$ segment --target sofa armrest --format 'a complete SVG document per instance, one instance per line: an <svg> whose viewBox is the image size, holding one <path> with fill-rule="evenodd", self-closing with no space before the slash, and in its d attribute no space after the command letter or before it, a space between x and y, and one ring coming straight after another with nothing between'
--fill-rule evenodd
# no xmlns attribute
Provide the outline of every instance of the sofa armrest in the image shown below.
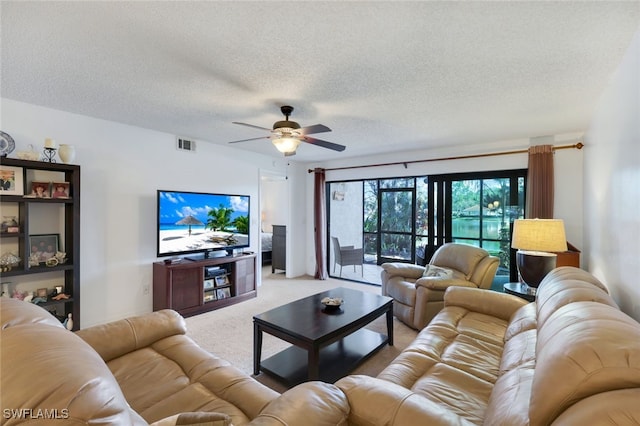
<svg viewBox="0 0 640 426"><path fill-rule="evenodd" d="M173 335L186 334L186 324L183 317L173 310L163 310L91 327L77 331L76 334L84 340L98 352L105 362L109 361L123 355L148 346L159 340Z"/></svg>
<svg viewBox="0 0 640 426"><path fill-rule="evenodd" d="M276 426L299 425L316 426L327 425L346 425L350 409L347 399L343 392L335 385L318 381L312 381L300 384L290 389L269 403L249 424L253 426Z"/></svg>
<svg viewBox="0 0 640 426"><path fill-rule="evenodd" d="M401 276L407 278L411 278L415 279L419 278L424 274L425 268L421 266L413 264L397 262L390 262L388 263L383 263L381 266L386 273L390 276Z"/></svg>
<svg viewBox="0 0 640 426"><path fill-rule="evenodd" d="M361 375L351 375L339 380L336 384L347 396L351 410L349 417L350 424L365 425L428 425L432 426L447 425L471 425L471 423L454 412L447 409L445 405L436 403L399 385L372 377Z"/></svg>
<svg viewBox="0 0 640 426"><path fill-rule="evenodd" d="M456 306L464 308L468 310L493 316L509 321L512 315L521 307L525 305L529 302L516 296L483 289L460 287L449 287L446 291L444 297L444 306Z"/></svg>
<svg viewBox="0 0 640 426"><path fill-rule="evenodd" d="M466 287L473 288L477 288L477 285L469 281L460 279L445 279L434 277L423 277L416 280L416 286L421 286L433 290L439 290L444 291L448 288L452 286Z"/></svg>

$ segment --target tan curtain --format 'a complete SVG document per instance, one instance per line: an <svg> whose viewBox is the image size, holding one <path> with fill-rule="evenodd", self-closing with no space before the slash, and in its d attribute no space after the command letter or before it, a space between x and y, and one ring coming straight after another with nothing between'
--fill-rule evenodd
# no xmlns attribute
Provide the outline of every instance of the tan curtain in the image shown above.
<svg viewBox="0 0 640 426"><path fill-rule="evenodd" d="M537 145L529 148L526 210L525 215L526 218L535 218L548 219L553 218L554 202L554 164L553 157L554 153L552 145Z"/></svg>
<svg viewBox="0 0 640 426"><path fill-rule="evenodd" d="M316 269L314 277L321 280L326 280L328 276L324 262L325 252L325 239L326 196L325 185L326 183L325 170L317 167L314 171L314 233L315 251Z"/></svg>

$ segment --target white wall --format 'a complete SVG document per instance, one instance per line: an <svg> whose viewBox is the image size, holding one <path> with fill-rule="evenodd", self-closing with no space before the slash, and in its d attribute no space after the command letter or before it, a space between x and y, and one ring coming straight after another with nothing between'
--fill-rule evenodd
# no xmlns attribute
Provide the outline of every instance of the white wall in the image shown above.
<svg viewBox="0 0 640 426"><path fill-rule="evenodd" d="M262 228L262 232L272 232L272 225L286 225L288 222L288 190L287 179L282 175L275 175L263 173L261 181L261 206Z"/></svg>
<svg viewBox="0 0 640 426"><path fill-rule="evenodd" d="M287 228L287 243L286 276L287 278L299 276L307 274L313 276L315 272L315 268L308 270L305 260L309 257L314 257L313 236L311 238L311 251L309 251L308 237L307 233L308 229L313 230L314 223L313 218L313 209L309 215L305 207L305 201L309 190L306 177L307 172L307 168L302 164L291 162L288 168L287 179L290 197L289 202L289 222ZM313 183L310 190L313 194Z"/></svg>
<svg viewBox="0 0 640 426"><path fill-rule="evenodd" d="M586 267L608 285L612 295L623 311L640 321L640 214L640 30L635 36L629 49L600 101L599 106L586 135L584 178L585 185L584 202L584 231L587 250Z"/></svg>
<svg viewBox="0 0 640 426"><path fill-rule="evenodd" d="M289 215L287 277L315 273L313 241L313 174L306 173L309 167L332 167L424 159L526 148L531 143L528 139L483 144L478 152L471 149L444 149L359 158L314 165L300 165L283 158L263 156L199 141L197 154L176 151L174 135L58 111L6 99L1 99L0 127L16 139L18 150L25 150L30 143L40 147L47 136L77 146L76 163L82 165L81 264L81 320L84 327L152 310L151 292L143 294L144 287L151 284L151 263L155 260L155 192L158 188L245 193L252 196L251 247L258 252L260 203L258 196L261 174L286 175L289 195L287 210ZM594 262L583 245L582 187L583 151L571 150L556 151L556 217L564 219L569 240ZM524 168L527 164L526 154L410 164L406 167L395 166L327 172L327 181L472 171ZM585 168L585 180L593 184L593 169L601 168L599 181L612 168L603 167L594 158L607 158L606 153L599 152L591 157L593 164ZM581 140L579 133L553 136L555 145L571 144ZM610 143L610 135L601 131L601 151L606 151ZM637 133L635 139L629 137L624 153L638 151L631 141L638 140ZM638 224L634 221L630 229L638 235ZM593 197L584 204L593 209ZM638 290L630 291L638 301ZM637 245L631 256L638 256ZM585 222L585 231L593 226ZM636 97L635 117L638 112ZM591 221L599 221L586 216Z"/></svg>
<svg viewBox="0 0 640 426"><path fill-rule="evenodd" d="M257 252L259 235L259 172L263 170L286 174L286 160L279 158L269 157L199 141L196 153L176 151L174 135L50 109L6 99L1 99L0 128L16 139L16 151L25 150L30 143L40 150L46 137L55 138L58 143L74 144L77 150L75 163L81 165L81 324L83 328L108 321L152 311L152 292L145 293L145 287L152 287L152 263L156 260L156 189L247 194L251 196L251 249ZM49 282L48 274L37 276L15 277L14 282L24 280ZM305 252L304 242L296 249L294 239L292 251Z"/></svg>

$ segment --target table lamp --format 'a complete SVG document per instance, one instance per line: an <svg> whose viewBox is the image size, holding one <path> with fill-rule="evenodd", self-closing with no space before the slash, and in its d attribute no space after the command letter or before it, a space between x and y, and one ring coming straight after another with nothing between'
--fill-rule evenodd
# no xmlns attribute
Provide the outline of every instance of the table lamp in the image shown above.
<svg viewBox="0 0 640 426"><path fill-rule="evenodd" d="M516 219L514 223L511 247L518 249L516 256L516 263L521 282L528 286L531 294L535 294L540 283L547 274L556 267L557 256L554 252L561 252L567 250L565 230L563 221L559 219Z"/></svg>

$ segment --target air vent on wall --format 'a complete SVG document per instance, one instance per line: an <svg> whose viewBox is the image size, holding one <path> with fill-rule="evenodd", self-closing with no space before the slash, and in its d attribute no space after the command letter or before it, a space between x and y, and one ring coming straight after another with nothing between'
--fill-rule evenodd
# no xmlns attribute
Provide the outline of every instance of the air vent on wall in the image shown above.
<svg viewBox="0 0 640 426"><path fill-rule="evenodd" d="M177 137L177 142L176 146L178 150L195 152L196 148L196 144L195 141L190 140L183 138Z"/></svg>

